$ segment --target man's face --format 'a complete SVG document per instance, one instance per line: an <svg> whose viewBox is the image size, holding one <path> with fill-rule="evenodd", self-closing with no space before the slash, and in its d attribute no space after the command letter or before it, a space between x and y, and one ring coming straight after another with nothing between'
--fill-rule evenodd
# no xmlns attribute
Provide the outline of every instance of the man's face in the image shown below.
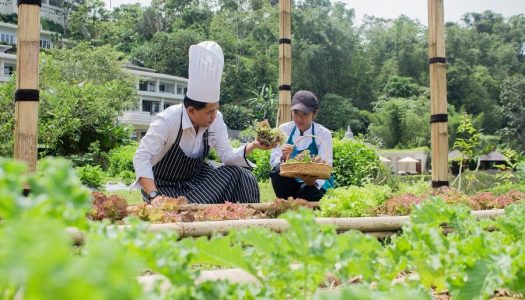
<svg viewBox="0 0 525 300"><path fill-rule="evenodd" d="M213 122L216 118L219 107L219 103L207 103L206 107L200 110L198 110L191 106L188 109L188 114L193 124L200 127L210 127Z"/></svg>

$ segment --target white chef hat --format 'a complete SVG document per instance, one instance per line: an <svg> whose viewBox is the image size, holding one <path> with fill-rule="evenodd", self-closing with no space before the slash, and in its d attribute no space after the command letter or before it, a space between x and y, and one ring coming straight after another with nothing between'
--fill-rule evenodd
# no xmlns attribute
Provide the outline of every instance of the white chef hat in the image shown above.
<svg viewBox="0 0 525 300"><path fill-rule="evenodd" d="M219 101L220 95L220 86L224 63L224 57L222 49L216 42L210 41L205 41L196 45L192 45L189 50L189 73L188 88L186 96L191 99L197 101L211 103L215 103Z"/></svg>

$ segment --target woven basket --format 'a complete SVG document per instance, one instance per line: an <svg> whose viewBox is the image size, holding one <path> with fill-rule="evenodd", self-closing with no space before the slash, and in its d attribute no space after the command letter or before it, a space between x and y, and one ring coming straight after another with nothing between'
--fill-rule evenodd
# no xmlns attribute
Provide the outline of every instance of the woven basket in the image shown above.
<svg viewBox="0 0 525 300"><path fill-rule="evenodd" d="M280 175L284 177L299 178L303 179L307 178L312 179L312 178L321 179L328 179L332 172L332 167L326 163L312 162L285 162L280 165ZM299 138L295 143L306 137L317 137L313 135L304 135ZM321 143L322 146L326 148L326 146L322 140L318 139ZM287 159L288 160L291 153L289 153Z"/></svg>

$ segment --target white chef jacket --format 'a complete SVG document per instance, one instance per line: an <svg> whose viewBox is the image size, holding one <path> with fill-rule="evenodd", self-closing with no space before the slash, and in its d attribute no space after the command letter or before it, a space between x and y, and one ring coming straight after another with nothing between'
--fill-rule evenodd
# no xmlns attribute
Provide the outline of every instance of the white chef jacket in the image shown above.
<svg viewBox="0 0 525 300"><path fill-rule="evenodd" d="M190 157L196 158L202 155L204 145L202 142L204 133L208 128L200 127L197 133L182 103L178 105L173 105L155 116L145 136L142 138L133 160L137 181L130 187L135 188L141 188L138 178L142 177L154 179L152 167L163 158L175 142L181 128L183 131L179 145L184 153ZM230 145L228 138L227 126L224 122L222 114L219 111L216 118L209 128L208 132L208 143L211 148L215 148L222 162L226 165L246 167L254 167L256 166L245 158L245 150L246 144L234 149ZM182 127L181 124L181 115L182 117Z"/></svg>

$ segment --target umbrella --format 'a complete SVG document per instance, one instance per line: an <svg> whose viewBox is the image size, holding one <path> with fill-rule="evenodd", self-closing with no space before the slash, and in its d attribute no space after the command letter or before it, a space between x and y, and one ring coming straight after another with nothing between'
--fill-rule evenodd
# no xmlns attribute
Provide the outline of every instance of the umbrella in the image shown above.
<svg viewBox="0 0 525 300"><path fill-rule="evenodd" d="M380 161L382 162L386 162L387 163L391 162L391 160L387 158L380 156L379 157Z"/></svg>
<svg viewBox="0 0 525 300"><path fill-rule="evenodd" d="M420 161L413 158L409 157L406 157L402 159L397 162L404 163L416 163Z"/></svg>

